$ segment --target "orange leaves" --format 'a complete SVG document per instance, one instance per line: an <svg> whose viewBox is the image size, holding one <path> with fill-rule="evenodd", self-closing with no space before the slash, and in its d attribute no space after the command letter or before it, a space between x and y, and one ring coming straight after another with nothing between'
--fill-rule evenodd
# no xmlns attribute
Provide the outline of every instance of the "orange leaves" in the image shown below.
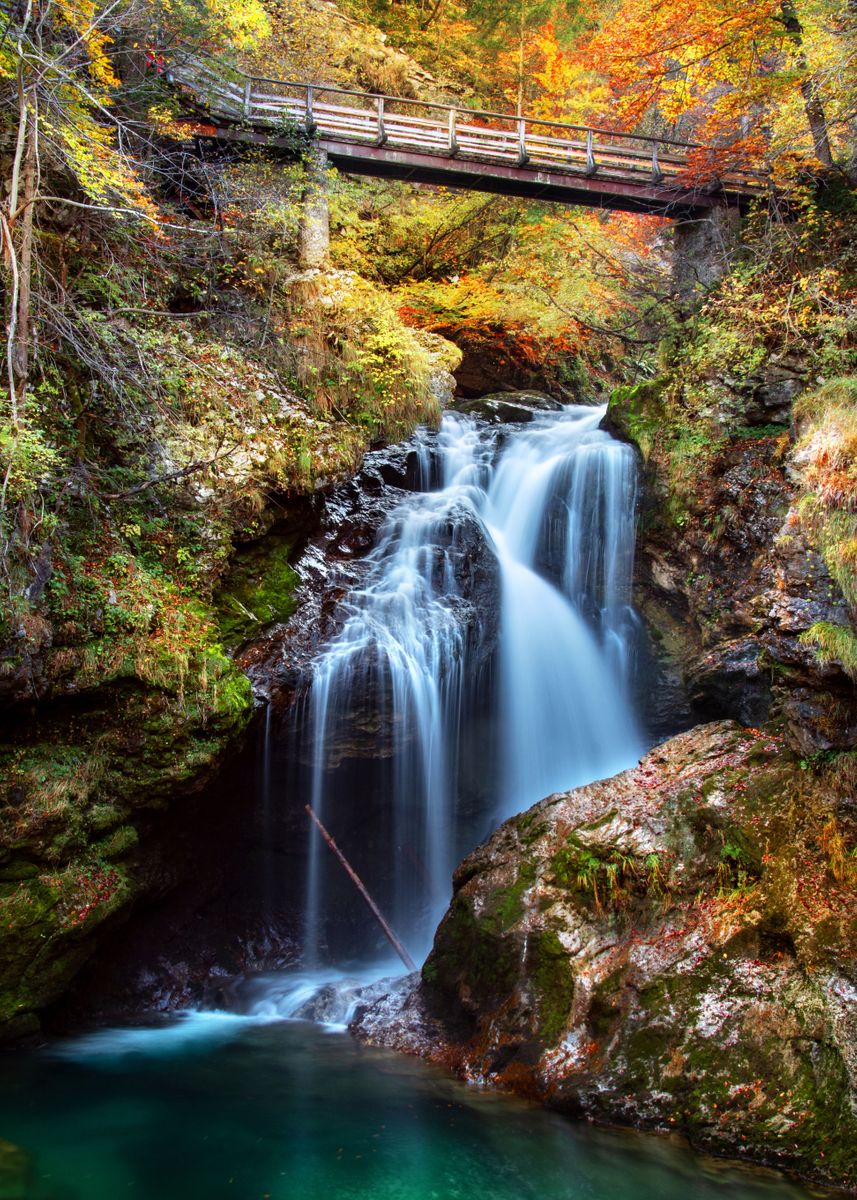
<svg viewBox="0 0 857 1200"><path fill-rule="evenodd" d="M534 36L532 77L540 90L530 105L533 115L546 119L563 121L573 124L591 124L601 117L609 102L610 96L609 89L593 70L586 57L577 52L561 48L553 24L549 22Z"/></svg>
<svg viewBox="0 0 857 1200"><path fill-rule="evenodd" d="M813 153L802 108L810 67L801 24L793 8L782 0L714 0L701 6L693 0L624 0L612 18L607 19L586 47L593 65L607 77L613 96L613 112L630 125L653 117L683 139L698 140L731 152L730 166L757 163L771 140L805 143L808 154ZM696 162L691 173L702 180L716 173L719 161Z"/></svg>
<svg viewBox="0 0 857 1200"><path fill-rule="evenodd" d="M686 168L682 174L682 181L691 186L706 186L727 174L746 169L751 169L764 160L767 148L766 139L762 133L758 133L736 138L727 145L712 145L698 148L688 152Z"/></svg>

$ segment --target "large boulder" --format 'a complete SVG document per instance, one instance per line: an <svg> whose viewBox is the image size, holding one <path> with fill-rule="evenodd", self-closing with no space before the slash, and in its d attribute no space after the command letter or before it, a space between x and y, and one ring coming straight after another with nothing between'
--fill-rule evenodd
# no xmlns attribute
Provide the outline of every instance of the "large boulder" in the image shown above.
<svg viewBox="0 0 857 1200"><path fill-rule="evenodd" d="M853 951L857 929L857 875L852 850L857 834L846 800L855 782L844 760L817 778L790 755L776 735L723 722L694 729L651 751L636 769L548 799L507 823L458 867L453 898L422 973L358 1014L355 1029L361 1037L440 1060L466 1077L518 1090L568 1114L683 1133L704 1149L788 1168L821 1181L857 1185L857 971Z"/></svg>

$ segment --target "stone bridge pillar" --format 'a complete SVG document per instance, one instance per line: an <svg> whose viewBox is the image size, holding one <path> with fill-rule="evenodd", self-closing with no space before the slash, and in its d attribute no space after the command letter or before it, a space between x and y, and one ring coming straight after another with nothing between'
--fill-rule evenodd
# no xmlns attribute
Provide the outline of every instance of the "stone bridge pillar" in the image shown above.
<svg viewBox="0 0 857 1200"><path fill-rule="evenodd" d="M739 239L741 216L738 208L714 207L709 210L701 210L696 216L676 221L674 227L673 278L676 289L682 298L691 300L726 274Z"/></svg>
<svg viewBox="0 0 857 1200"><path fill-rule="evenodd" d="M327 263L329 248L329 212L327 182L327 156L324 150L314 146L308 152L306 163L306 181L301 200L301 215L299 223L299 264L302 269L323 268Z"/></svg>

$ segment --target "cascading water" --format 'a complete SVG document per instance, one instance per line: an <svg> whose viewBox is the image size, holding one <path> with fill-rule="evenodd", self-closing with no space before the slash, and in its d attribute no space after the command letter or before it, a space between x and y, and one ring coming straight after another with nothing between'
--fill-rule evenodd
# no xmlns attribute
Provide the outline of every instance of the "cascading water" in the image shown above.
<svg viewBox="0 0 857 1200"><path fill-rule="evenodd" d="M372 860L384 862L365 882L379 893L393 925L415 954L425 952L448 897L454 863L499 821L550 793L614 773L635 761L642 748L629 697L634 621L630 600L634 539L635 466L631 450L598 429L604 409L575 407L537 416L523 431L503 431L459 414L446 415L435 445L439 490L412 495L386 520L369 560L366 582L345 599L346 621L317 661L307 709L311 743L310 799L317 813L337 830L339 817L359 803L342 765L368 752L380 763L369 802L385 814ZM323 957L327 886L337 868L314 831L310 851L305 922L308 964L317 968ZM492 568L500 622L474 607L474 575L484 588ZM465 798L464 773L474 774L474 745L482 753L483 805ZM429 448L434 436L426 434L419 453L426 486L431 475Z"/></svg>
<svg viewBox="0 0 857 1200"><path fill-rule="evenodd" d="M485 517L503 577L500 710L505 766L501 786L505 817L546 795L614 773L627 765L641 748L628 697L633 610L629 606L634 545L635 471L631 450L599 430L602 409L570 409L515 438L502 456L488 492Z"/></svg>

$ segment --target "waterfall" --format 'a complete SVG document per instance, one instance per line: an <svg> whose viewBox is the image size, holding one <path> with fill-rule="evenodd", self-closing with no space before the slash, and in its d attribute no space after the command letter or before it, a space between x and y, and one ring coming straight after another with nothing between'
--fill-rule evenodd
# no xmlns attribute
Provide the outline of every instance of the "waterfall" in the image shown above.
<svg viewBox="0 0 857 1200"><path fill-rule="evenodd" d="M630 598L633 565L636 476L632 451L598 428L604 409L575 408L541 422L513 440L500 461L488 491L485 518L500 563L503 582L500 709L504 766L501 790L505 817L546 795L618 772L642 750L628 698L633 622Z"/></svg>
<svg viewBox="0 0 857 1200"><path fill-rule="evenodd" d="M598 429L604 409L574 407L537 417L523 430L498 429L459 414L446 414L438 436L424 433L418 456L425 488L439 478L438 488L411 495L384 521L363 582L345 598L342 628L319 656L303 718L309 730L309 784L310 802L335 835L345 823L353 836L343 849L360 857L362 841L369 845L366 882L414 954L424 953L447 901L454 863L503 819L550 793L617 772L635 761L642 749L629 697L635 625L630 602L634 539L635 465L631 450ZM332 873L338 870L315 830L311 835L305 923L308 964L316 968L323 957ZM358 808L376 814L361 823Z"/></svg>

